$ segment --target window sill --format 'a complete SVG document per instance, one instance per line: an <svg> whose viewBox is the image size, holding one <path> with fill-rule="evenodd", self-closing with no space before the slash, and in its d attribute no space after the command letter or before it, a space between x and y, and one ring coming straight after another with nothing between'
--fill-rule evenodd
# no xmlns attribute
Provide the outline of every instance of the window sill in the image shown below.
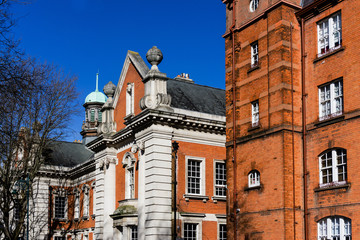
<svg viewBox="0 0 360 240"><path fill-rule="evenodd" d="M209 200L209 196L202 195L190 194L184 194L183 196L185 199L185 201L189 201L189 199L199 199L204 201L202 202L207 202L205 201Z"/></svg>
<svg viewBox="0 0 360 240"><path fill-rule="evenodd" d="M224 196L213 196L212 199L215 204L217 201L226 201L226 197Z"/></svg>
<svg viewBox="0 0 360 240"><path fill-rule="evenodd" d="M248 130L248 132L254 131L258 129L260 129L261 125L259 124L255 125L251 125L251 126Z"/></svg>
<svg viewBox="0 0 360 240"><path fill-rule="evenodd" d="M124 118L125 121L127 121L131 119L134 115L133 113L126 115Z"/></svg>
<svg viewBox="0 0 360 240"><path fill-rule="evenodd" d="M345 117L342 113L341 115L336 116L328 118L329 119L325 119L320 121L320 119L317 123L313 124L318 127L320 127L332 124L338 122L342 121Z"/></svg>
<svg viewBox="0 0 360 240"><path fill-rule="evenodd" d="M69 220L65 218L53 218L54 221L61 222L66 222Z"/></svg>
<svg viewBox="0 0 360 240"><path fill-rule="evenodd" d="M251 67L247 72L248 74L260 68L260 66L258 63L257 65L251 66Z"/></svg>
<svg viewBox="0 0 360 240"><path fill-rule="evenodd" d="M84 216L83 215L82 220L88 220L89 218L89 216Z"/></svg>
<svg viewBox="0 0 360 240"><path fill-rule="evenodd" d="M317 192L325 191L329 190L340 189L344 188L346 189L350 188L350 184L348 183L335 185L334 183L326 186L315 188L314 191Z"/></svg>
<svg viewBox="0 0 360 240"><path fill-rule="evenodd" d="M335 54L344 50L345 50L345 47L342 46L338 48L328 52L329 53L324 53L323 55L319 56L314 59L313 63L315 63L324 59Z"/></svg>
<svg viewBox="0 0 360 240"><path fill-rule="evenodd" d="M247 187L243 190L247 191L258 190L260 190L262 188L261 185L257 186Z"/></svg>

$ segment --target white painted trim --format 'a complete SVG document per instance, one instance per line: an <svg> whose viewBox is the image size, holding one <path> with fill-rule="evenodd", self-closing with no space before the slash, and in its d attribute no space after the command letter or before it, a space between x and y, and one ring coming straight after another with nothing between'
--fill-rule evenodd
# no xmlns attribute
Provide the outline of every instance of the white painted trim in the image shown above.
<svg viewBox="0 0 360 240"><path fill-rule="evenodd" d="M206 159L202 157L189 156L185 156L185 194L198 195L202 196L205 195L206 195L206 173L205 164ZM196 194L190 193L188 191L188 161L191 160L200 161L200 183L201 181L200 190L200 194Z"/></svg>

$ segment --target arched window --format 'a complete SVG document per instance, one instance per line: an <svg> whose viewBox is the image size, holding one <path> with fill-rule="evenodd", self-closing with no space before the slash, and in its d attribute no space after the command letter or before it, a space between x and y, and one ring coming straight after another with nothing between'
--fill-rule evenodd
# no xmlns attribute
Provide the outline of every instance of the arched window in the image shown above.
<svg viewBox="0 0 360 240"><path fill-rule="evenodd" d="M255 170L252 170L248 175L248 186L249 188L253 187L260 186L260 175L259 171Z"/></svg>
<svg viewBox="0 0 360 240"><path fill-rule="evenodd" d="M250 11L253 12L257 9L259 4L259 0L250 0Z"/></svg>
<svg viewBox="0 0 360 240"><path fill-rule="evenodd" d="M333 149L325 151L324 153L319 156L320 182L320 187L325 186L331 184L345 184L347 180L347 158L346 149L336 148L338 149Z"/></svg>
<svg viewBox="0 0 360 240"><path fill-rule="evenodd" d="M125 178L125 198L127 199L131 199L135 197L135 165L136 159L133 153L131 152L126 152L123 158L122 164L126 171Z"/></svg>
<svg viewBox="0 0 360 240"><path fill-rule="evenodd" d="M351 238L351 219L339 216L335 216L333 217L328 217L324 218L319 221L318 222L318 240L325 240L329 239L340 240L350 240Z"/></svg>

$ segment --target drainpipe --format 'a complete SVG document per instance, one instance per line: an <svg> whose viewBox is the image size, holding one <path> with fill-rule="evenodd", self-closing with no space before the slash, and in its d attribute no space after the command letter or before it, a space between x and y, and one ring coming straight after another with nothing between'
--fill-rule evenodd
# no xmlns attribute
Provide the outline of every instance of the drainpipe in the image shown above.
<svg viewBox="0 0 360 240"><path fill-rule="evenodd" d="M179 145L176 141L172 143L172 174L173 194L173 201L172 205L173 209L172 210L174 215L173 219L172 234L172 240L176 240L177 238L177 221L176 217L177 209L177 167L177 153L179 146Z"/></svg>
<svg viewBox="0 0 360 240"><path fill-rule="evenodd" d="M232 21L232 25L230 28L231 35L230 35L232 39L232 94L233 116L233 171L233 205L234 227L234 240L237 240L237 208L238 210L237 198L238 194L237 193L237 165L236 142L236 90L235 67L235 36L234 31L236 24L236 0L233 1Z"/></svg>
<svg viewBox="0 0 360 240"><path fill-rule="evenodd" d="M293 220L294 236L294 240L296 239L296 213L295 206L296 208L295 199L296 201L295 194L295 156L294 149L295 151L294 142L294 93L293 74L293 25L291 21L290 26L290 46L291 74L291 92L292 112L292 139L292 158L293 178Z"/></svg>
<svg viewBox="0 0 360 240"><path fill-rule="evenodd" d="M302 125L303 147L303 183L304 191L303 189L304 211L304 222L305 240L309 240L308 233L308 208L307 204L308 200L307 199L308 195L307 188L307 177L308 173L307 166L307 157L306 153L307 151L306 146L307 148L306 135L307 134L306 127L306 99L307 95L305 91L305 37L304 24L304 20L305 19L301 18L301 71L302 77L301 75L302 89Z"/></svg>

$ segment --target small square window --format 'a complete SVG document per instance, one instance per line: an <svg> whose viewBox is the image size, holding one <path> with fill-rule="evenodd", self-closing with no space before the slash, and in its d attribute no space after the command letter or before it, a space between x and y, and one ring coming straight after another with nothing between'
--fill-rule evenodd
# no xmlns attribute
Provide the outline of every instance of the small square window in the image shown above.
<svg viewBox="0 0 360 240"><path fill-rule="evenodd" d="M256 187L260 186L260 175L259 171L255 170L252 170L248 175L248 186L249 188Z"/></svg>

